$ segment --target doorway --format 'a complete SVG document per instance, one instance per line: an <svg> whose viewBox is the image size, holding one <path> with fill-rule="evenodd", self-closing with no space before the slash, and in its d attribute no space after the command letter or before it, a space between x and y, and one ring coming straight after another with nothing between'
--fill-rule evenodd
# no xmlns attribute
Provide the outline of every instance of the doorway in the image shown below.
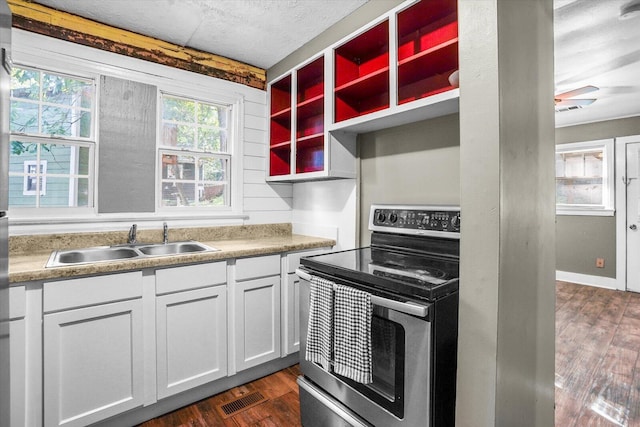
<svg viewBox="0 0 640 427"><path fill-rule="evenodd" d="M616 242L617 260L616 264L617 288L629 291L640 292L640 263L632 260L640 260L640 135L635 136L616 138Z"/></svg>

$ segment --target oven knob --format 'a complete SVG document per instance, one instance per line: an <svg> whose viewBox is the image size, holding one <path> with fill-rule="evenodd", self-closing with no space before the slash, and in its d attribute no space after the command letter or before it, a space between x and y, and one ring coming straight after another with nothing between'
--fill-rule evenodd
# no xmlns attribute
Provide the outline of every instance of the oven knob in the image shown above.
<svg viewBox="0 0 640 427"><path fill-rule="evenodd" d="M389 219L391 223L395 223L396 222L398 218L396 214L395 213L391 213L389 217Z"/></svg>
<svg viewBox="0 0 640 427"><path fill-rule="evenodd" d="M383 224L386 218L385 214L383 212L379 212L377 218L378 222Z"/></svg>
<svg viewBox="0 0 640 427"><path fill-rule="evenodd" d="M458 230L460 227L460 215L458 214L452 217L451 218L451 226L452 226L454 230Z"/></svg>

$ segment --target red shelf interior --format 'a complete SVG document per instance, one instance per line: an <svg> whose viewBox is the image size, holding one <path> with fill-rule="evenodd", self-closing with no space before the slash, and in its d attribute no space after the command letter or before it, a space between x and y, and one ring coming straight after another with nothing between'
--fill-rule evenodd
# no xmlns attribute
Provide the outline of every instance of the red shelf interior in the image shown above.
<svg viewBox="0 0 640 427"><path fill-rule="evenodd" d="M322 133L313 135L296 140L296 173L300 173L315 172L324 170L324 136Z"/></svg>
<svg viewBox="0 0 640 427"><path fill-rule="evenodd" d="M306 65L297 71L297 103L300 104L310 99L315 98L324 94L324 57L320 57Z"/></svg>
<svg viewBox="0 0 640 427"><path fill-rule="evenodd" d="M290 174L291 158L291 117L292 110L291 101L292 79L291 75L288 75L271 85L271 94L270 105L271 109L270 124L270 157L269 170L270 176L286 175Z"/></svg>
<svg viewBox="0 0 640 427"><path fill-rule="evenodd" d="M297 71L297 86L296 137L300 138L312 135L322 134L324 130L324 57L320 57Z"/></svg>
<svg viewBox="0 0 640 427"><path fill-rule="evenodd" d="M324 130L324 114L321 114L310 116L303 119L299 118L297 119L298 125L296 129L296 137L299 138L310 135L318 134L322 134Z"/></svg>
<svg viewBox="0 0 640 427"><path fill-rule="evenodd" d="M287 144L281 144L276 147L272 147L270 150L270 176L275 176L291 174L290 173L291 143Z"/></svg>
<svg viewBox="0 0 640 427"><path fill-rule="evenodd" d="M291 110L291 91L292 87L291 80L292 82L291 75L289 75L276 82L271 85L271 114L273 117L284 110Z"/></svg>
<svg viewBox="0 0 640 427"><path fill-rule="evenodd" d="M398 14L398 103L401 104L453 89L448 80L449 75L458 69L458 47L457 4L456 0L422 0Z"/></svg>
<svg viewBox="0 0 640 427"><path fill-rule="evenodd" d="M289 119L281 120L282 116L280 116L276 119L277 118L272 118L270 122L270 145L278 144L286 141L290 141L291 137L291 124L290 113L287 118Z"/></svg>
<svg viewBox="0 0 640 427"><path fill-rule="evenodd" d="M388 72L389 64L389 21L384 21L336 49L335 54L335 121L337 122L389 107L389 76Z"/></svg>
<svg viewBox="0 0 640 427"><path fill-rule="evenodd" d="M432 32L432 26L439 27L443 27L445 22L449 21L452 22L457 20L457 0L422 0L402 11L397 14L397 21L399 46L403 45L406 41L407 36L419 39L422 34Z"/></svg>
<svg viewBox="0 0 640 427"><path fill-rule="evenodd" d="M398 103L400 104L432 95L455 88L449 82L448 78L452 73L458 69L458 44L456 40L437 50L418 56L414 60L406 62L399 66L398 73Z"/></svg>
<svg viewBox="0 0 640 427"><path fill-rule="evenodd" d="M292 80L291 75L289 75L272 84L271 89L271 95L270 104L271 108L270 125L270 146L277 145L291 140L291 98Z"/></svg>

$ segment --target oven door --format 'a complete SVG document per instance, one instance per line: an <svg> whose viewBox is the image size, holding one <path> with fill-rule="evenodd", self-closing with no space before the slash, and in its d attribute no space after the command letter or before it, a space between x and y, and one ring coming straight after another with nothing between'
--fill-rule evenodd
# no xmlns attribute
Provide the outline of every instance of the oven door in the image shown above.
<svg viewBox="0 0 640 427"><path fill-rule="evenodd" d="M301 278L300 301L301 344L300 361L301 370L306 379L305 388L315 388L311 393L306 393L301 386L301 414L304 427L358 425L352 422L330 422L318 416L318 405L329 406L327 402L335 401L354 416L376 426L428 426L430 417L431 347L431 324L428 320L430 306L407 303L377 297L373 297L372 340L373 383L365 385L326 371L317 364L305 360L306 341L309 309L309 274L302 270L297 271ZM321 394L323 399L314 399L309 396Z"/></svg>

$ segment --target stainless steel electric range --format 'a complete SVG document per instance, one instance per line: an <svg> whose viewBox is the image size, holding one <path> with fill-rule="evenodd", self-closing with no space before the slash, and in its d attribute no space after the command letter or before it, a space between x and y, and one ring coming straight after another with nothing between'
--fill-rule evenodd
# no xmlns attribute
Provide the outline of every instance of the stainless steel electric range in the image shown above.
<svg viewBox="0 0 640 427"><path fill-rule="evenodd" d="M299 379L302 423L305 427L349 426L412 427L418 426L441 427L454 425L456 384L458 313L460 209L453 206L372 205L370 213L371 246L303 258L298 273L300 277L301 365L302 375ZM373 383L361 384L305 359L309 311L309 288L312 275L335 283L365 291L370 294L373 311L371 322L371 348Z"/></svg>

